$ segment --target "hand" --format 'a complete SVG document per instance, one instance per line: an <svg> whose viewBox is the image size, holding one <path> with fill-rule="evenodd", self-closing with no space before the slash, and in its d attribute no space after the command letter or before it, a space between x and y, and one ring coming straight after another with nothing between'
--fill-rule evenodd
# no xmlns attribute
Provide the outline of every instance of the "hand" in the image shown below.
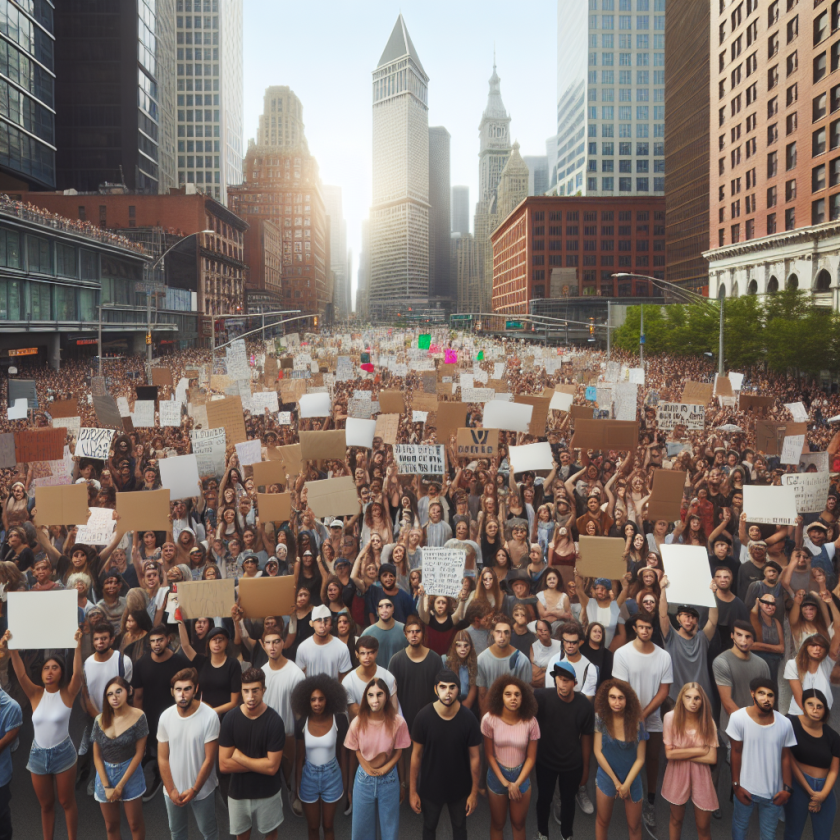
<svg viewBox="0 0 840 840"><path fill-rule="evenodd" d="M790 798L791 794L784 790L777 793L773 798L773 803L778 806L782 806L786 804Z"/></svg>
<svg viewBox="0 0 840 840"><path fill-rule="evenodd" d="M420 797L415 791L410 794L410 804L415 813L420 814L422 809Z"/></svg>
<svg viewBox="0 0 840 840"><path fill-rule="evenodd" d="M194 799L196 795L196 792L194 788L190 788L189 790L184 793L180 795L180 800L178 804L182 807Z"/></svg>
<svg viewBox="0 0 840 840"><path fill-rule="evenodd" d="M519 785L515 783L510 783L507 787L509 799L512 801L520 801L522 797L522 794L519 788Z"/></svg>
<svg viewBox="0 0 840 840"><path fill-rule="evenodd" d="M477 790L471 792L467 799L466 806L466 815L469 816L474 813L477 807L478 794Z"/></svg>
<svg viewBox="0 0 840 840"><path fill-rule="evenodd" d="M74 640L78 646L82 638L82 633L81 629L77 629L74 635Z"/></svg>
<svg viewBox="0 0 840 840"><path fill-rule="evenodd" d="M669 585L669 580L667 575L663 575L660 581L660 588L663 589L667 588Z"/></svg>
<svg viewBox="0 0 840 840"><path fill-rule="evenodd" d="M621 784L616 788L618 796L623 800L627 800L630 794L630 787L626 782Z"/></svg>
<svg viewBox="0 0 840 840"><path fill-rule="evenodd" d="M739 785L740 786L734 787L734 795L743 805L747 806L751 805L753 801L750 793L745 789Z"/></svg>
<svg viewBox="0 0 840 840"><path fill-rule="evenodd" d="M112 803L120 801L122 792L122 789L120 785L115 786L117 787L111 788L106 788L106 797L108 801Z"/></svg>

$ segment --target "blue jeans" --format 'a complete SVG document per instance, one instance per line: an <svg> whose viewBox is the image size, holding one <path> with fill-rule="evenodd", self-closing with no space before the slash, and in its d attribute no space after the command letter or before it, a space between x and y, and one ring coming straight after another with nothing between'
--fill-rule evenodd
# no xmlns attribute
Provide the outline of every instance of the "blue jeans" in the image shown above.
<svg viewBox="0 0 840 840"><path fill-rule="evenodd" d="M784 836L785 840L799 840L803 833L809 814L811 818L814 840L830 840L833 822L837 811L837 802L834 794L830 793L822 804L819 812L813 813L809 812L810 797L794 776L793 783L793 792L785 808L785 829ZM819 779L803 774L811 789L816 792L822 791L825 785L825 779Z"/></svg>
<svg viewBox="0 0 840 840"><path fill-rule="evenodd" d="M308 804L316 803L320 799L327 804L337 802L343 797L343 784L340 766L337 759L333 758L332 760L323 765L315 765L306 760L304 764L301 776L300 789L297 794L302 802Z"/></svg>
<svg viewBox="0 0 840 840"><path fill-rule="evenodd" d="M188 840L189 831L188 824L188 815L191 810L195 820L200 834L203 840L218 840L218 831L215 810L215 788L211 794L200 800L193 800L186 805L181 807L174 805L168 796L164 795L164 797L172 840Z"/></svg>
<svg viewBox="0 0 840 840"><path fill-rule="evenodd" d="M778 824L782 815L783 808L773 804L772 800L752 795L752 805L744 805L734 796L733 805L732 840L746 840L751 817L754 810L758 810L760 840L774 840Z"/></svg>
<svg viewBox="0 0 840 840"><path fill-rule="evenodd" d="M398 772L396 766L384 776L378 777L368 776L360 765L356 773L353 792L352 840L363 840L373 835L373 828L375 824L375 816L378 812L381 840L397 840L399 831L399 797L400 793Z"/></svg>

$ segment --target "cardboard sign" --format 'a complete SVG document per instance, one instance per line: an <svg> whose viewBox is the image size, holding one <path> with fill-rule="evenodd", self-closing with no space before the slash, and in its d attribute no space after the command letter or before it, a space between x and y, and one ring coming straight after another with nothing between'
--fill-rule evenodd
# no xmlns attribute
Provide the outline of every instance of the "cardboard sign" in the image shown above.
<svg viewBox="0 0 840 840"><path fill-rule="evenodd" d="M479 429L465 428L458 430L456 439L457 455L471 459L478 458L491 458L497 454L499 442L499 430L485 428Z"/></svg>
<svg viewBox="0 0 840 840"><path fill-rule="evenodd" d="M531 420L535 409L532 404L510 403L499 400L493 400L484 405L483 422L484 427L516 432L529 433Z"/></svg>
<svg viewBox="0 0 840 840"><path fill-rule="evenodd" d="M375 433L376 421L352 417L348 417L345 423L346 446L351 447L372 448Z"/></svg>
<svg viewBox="0 0 840 840"><path fill-rule="evenodd" d="M627 571L627 564L623 554L625 542L622 538L596 537L581 535L579 539L580 556L576 564L579 572L583 577L604 577L613 580L620 580Z"/></svg>
<svg viewBox="0 0 840 840"><path fill-rule="evenodd" d="M177 583L178 604L182 615L185 619L194 619L206 617L212 618L216 616L230 616L232 606L236 603L235 585L236 581L232 579L192 581Z"/></svg>
<svg viewBox="0 0 840 840"><path fill-rule="evenodd" d="M581 419L588 420L593 420L594 410L591 406L571 405L569 411L570 416L573 421L577 421Z"/></svg>
<svg viewBox="0 0 840 840"><path fill-rule="evenodd" d="M169 490L173 500L186 499L201 496L201 491L197 460L194 454L165 458L158 460L162 487Z"/></svg>
<svg viewBox="0 0 840 840"><path fill-rule="evenodd" d="M552 455L551 446L547 441L517 446L509 445L509 460L513 474L519 474L527 471L552 470Z"/></svg>
<svg viewBox="0 0 840 840"><path fill-rule="evenodd" d="M79 413L77 400L73 399L67 400L55 401L49 405L49 414L53 419L58 418L71 417L78 416Z"/></svg>
<svg viewBox="0 0 840 840"><path fill-rule="evenodd" d="M28 463L35 461L57 460L63 457L64 446L66 439L66 431L62 429L47 428L45 429L19 431L14 433L16 458L18 463Z"/></svg>
<svg viewBox="0 0 840 840"><path fill-rule="evenodd" d="M244 415L241 398L237 396L229 396L221 400L212 400L206 404L209 428L224 428L228 445L247 441L247 435L244 422Z"/></svg>
<svg viewBox="0 0 840 840"><path fill-rule="evenodd" d="M431 596L442 596L457 599L461 591L467 552L462 549L435 547L423 547L423 585L426 593Z"/></svg>
<svg viewBox="0 0 840 840"><path fill-rule="evenodd" d="M796 502L796 512L800 514L813 513L820 513L824 510L830 487L830 472L821 472L799 473L795 474L787 473L782 476L782 485L794 487Z"/></svg>
<svg viewBox="0 0 840 840"><path fill-rule="evenodd" d="M747 394L741 393L739 399L739 406L740 410L745 410L753 408L772 408L776 401L776 397L766 396L760 396L753 394Z"/></svg>
<svg viewBox="0 0 840 840"><path fill-rule="evenodd" d="M257 507L261 523L272 522L276 523L288 521L291 517L291 493L257 493Z"/></svg>
<svg viewBox="0 0 840 840"><path fill-rule="evenodd" d="M682 403L671 403L659 402L657 409L657 425L660 430L672 430L682 425L689 430L702 430L705 426L705 405Z"/></svg>
<svg viewBox="0 0 840 840"><path fill-rule="evenodd" d="M715 608L717 605L714 593L710 588L712 577L708 557L708 552L705 546L694 546L674 544L663 544L661 548L662 560L665 574L668 578L669 585L665 591L669 604L675 606L683 604Z"/></svg>
<svg viewBox="0 0 840 840"><path fill-rule="evenodd" d="M276 391L268 391L266 392L256 392L251 395L251 405L252 413L257 414L264 415L266 408L271 413L277 413L279 409L278 397Z"/></svg>
<svg viewBox="0 0 840 840"><path fill-rule="evenodd" d="M258 619L270 616L281 616L290 615L295 607L295 580L293 575L274 577L240 578L238 582L239 605L248 619Z"/></svg>
<svg viewBox="0 0 840 840"><path fill-rule="evenodd" d="M551 400L550 396L546 397L526 395L518 395L514 397L514 404L532 405L532 414L529 423L528 433L533 436L544 437L546 432L546 424Z"/></svg>
<svg viewBox="0 0 840 840"><path fill-rule="evenodd" d="M375 433L375 437L379 437L386 445L395 445L399 428L400 415L396 414L381 414L376 418Z"/></svg>
<svg viewBox="0 0 840 840"><path fill-rule="evenodd" d="M576 421L572 445L575 448L601 450L615 449L625 451L632 451L638 444L638 423L634 421L580 419Z"/></svg>
<svg viewBox="0 0 840 840"><path fill-rule="evenodd" d="M299 433L302 460L335 460L344 461L346 454L346 443L345 430L312 431L299 431Z"/></svg>
<svg viewBox="0 0 840 840"><path fill-rule="evenodd" d="M241 467L250 466L261 461L261 442L258 440L251 440L235 444L235 448Z"/></svg>
<svg viewBox="0 0 840 840"><path fill-rule="evenodd" d="M285 485L286 479L286 474L282 460L268 460L253 464L253 478L255 486L259 487L263 486L267 487L272 484Z"/></svg>
<svg viewBox="0 0 840 840"><path fill-rule="evenodd" d="M443 475L446 470L445 446L441 445L426 445L398 444L393 447L395 460L397 464L399 473L405 475Z"/></svg>
<svg viewBox="0 0 840 840"><path fill-rule="evenodd" d="M35 494L35 508L37 512L36 520L38 526L65 525L75 525L80 522L86 521L88 517L88 492L87 484L72 484L74 485L36 487Z"/></svg>
<svg viewBox="0 0 840 840"><path fill-rule="evenodd" d="M7 598L8 627L11 637L7 646L13 650L76 649L75 633L79 626L78 615L78 594L75 589L39 592L9 592Z"/></svg>
<svg viewBox="0 0 840 840"><path fill-rule="evenodd" d="M317 517L353 515L360 512L359 499L353 477L349 476L343 476L336 478L306 482L308 506Z"/></svg>
<svg viewBox="0 0 840 840"><path fill-rule="evenodd" d="M152 368L152 384L155 386L172 386L173 382L172 371L168 368Z"/></svg>
<svg viewBox="0 0 840 840"><path fill-rule="evenodd" d="M727 397L734 397L734 393L731 382L728 377L722 377L716 374L714 386L714 392L716 396Z"/></svg>
<svg viewBox="0 0 840 840"><path fill-rule="evenodd" d="M74 456L103 460L108 460L113 437L115 433L113 429L83 428L79 430Z"/></svg>
<svg viewBox="0 0 840 840"><path fill-rule="evenodd" d="M138 398L135 402L131 418L135 428L151 428L155 426L155 402L152 400L139 400Z"/></svg>
<svg viewBox="0 0 840 840"><path fill-rule="evenodd" d="M280 460L284 467L285 473L292 477L298 476L301 471L302 463L301 444L292 444L271 449L267 449L267 456L271 459L276 460Z"/></svg>
<svg viewBox="0 0 840 840"><path fill-rule="evenodd" d="M714 388L713 384L688 381L684 384L681 401L684 403L699 404L706 405L711 401Z"/></svg>
<svg viewBox="0 0 840 840"><path fill-rule="evenodd" d="M191 430L190 435L193 453L197 459L199 475L205 477L214 476L218 478L223 477L225 470L226 433L224 428L212 428Z"/></svg>
<svg viewBox="0 0 840 840"><path fill-rule="evenodd" d="M678 470L656 469L653 474L652 490L648 505L648 513L646 519L653 522L660 520L675 521L681 517L681 505L686 474Z"/></svg>
<svg viewBox="0 0 840 840"><path fill-rule="evenodd" d="M807 423L780 422L757 420L755 428L757 450L769 456L774 455L781 455L784 444L784 437L807 435Z"/></svg>
<svg viewBox="0 0 840 840"><path fill-rule="evenodd" d="M169 401L163 401L159 402L160 424L163 427L179 427L181 423L182 411L182 403L174 400Z"/></svg>
<svg viewBox="0 0 840 840"><path fill-rule="evenodd" d="M794 525L797 513L795 488L791 485L787 484L782 486L761 486L745 485L743 489L744 509L749 524L773 524Z"/></svg>
<svg viewBox="0 0 840 840"><path fill-rule="evenodd" d="M400 390L384 390L379 393L380 410L386 414L401 414L405 413L405 404L403 394Z"/></svg>
<svg viewBox="0 0 840 840"><path fill-rule="evenodd" d="M150 491L145 491L133 493L117 493L116 500L116 510L119 515L119 526L122 531L166 531L172 528L168 518L170 511L170 491L165 489Z"/></svg>
<svg viewBox="0 0 840 840"><path fill-rule="evenodd" d="M466 426L466 419L468 411L468 406L461 402L446 402L438 401L435 409L436 417L435 426L437 430L437 439L441 441L448 441L451 435L456 434L458 429ZM490 425L485 422L485 426Z"/></svg>
<svg viewBox="0 0 840 840"><path fill-rule="evenodd" d="M100 426L119 430L123 430L123 420L116 402L110 395L92 396L94 411Z"/></svg>

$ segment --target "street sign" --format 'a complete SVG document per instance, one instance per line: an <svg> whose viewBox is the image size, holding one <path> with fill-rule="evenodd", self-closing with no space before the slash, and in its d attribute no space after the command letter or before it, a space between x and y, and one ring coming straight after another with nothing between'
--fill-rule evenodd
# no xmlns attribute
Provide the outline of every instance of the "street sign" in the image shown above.
<svg viewBox="0 0 840 840"><path fill-rule="evenodd" d="M524 330L524 325L522 321L506 321L505 330Z"/></svg>
<svg viewBox="0 0 840 840"><path fill-rule="evenodd" d="M450 316L450 320L471 320L474 316L470 314L454 314Z"/></svg>

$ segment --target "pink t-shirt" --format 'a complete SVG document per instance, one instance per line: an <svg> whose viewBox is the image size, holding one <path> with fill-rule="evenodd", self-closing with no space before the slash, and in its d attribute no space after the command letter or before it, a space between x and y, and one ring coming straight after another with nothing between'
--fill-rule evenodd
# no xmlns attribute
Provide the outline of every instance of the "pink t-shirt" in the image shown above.
<svg viewBox="0 0 840 840"><path fill-rule="evenodd" d="M481 723L481 732L485 736L493 739L495 756L498 763L507 768L516 767L524 763L527 753L529 742L539 740L540 736L540 729L536 717L526 721L519 721L513 725L507 724L499 717L486 713L483 717Z"/></svg>
<svg viewBox="0 0 840 840"><path fill-rule="evenodd" d="M410 746L411 740L406 722L400 715L396 715L393 728L386 726L386 719L378 722L368 719L366 727L362 730L360 726L360 720L358 716L351 722L344 744L346 748L355 751L360 750L364 759L370 761L383 752L389 759L396 749L404 749Z"/></svg>

